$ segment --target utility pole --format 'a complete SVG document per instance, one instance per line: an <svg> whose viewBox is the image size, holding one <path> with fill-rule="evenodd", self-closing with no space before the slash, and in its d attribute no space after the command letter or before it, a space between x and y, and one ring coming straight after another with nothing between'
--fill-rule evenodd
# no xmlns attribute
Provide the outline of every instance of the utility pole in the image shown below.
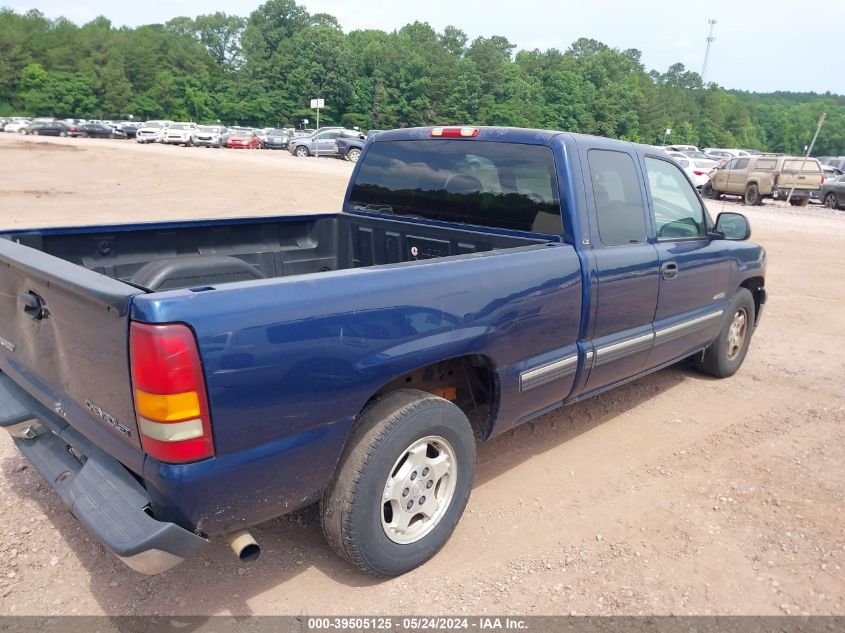
<svg viewBox="0 0 845 633"><path fill-rule="evenodd" d="M706 39L706 46L704 60L702 67L701 75L702 83L705 83L705 76L709 59L711 44L716 38L713 36L714 28L718 21L714 19L708 19L709 29L709 33Z"/></svg>
<svg viewBox="0 0 845 633"><path fill-rule="evenodd" d="M790 202L796 186L798 178L803 171L807 159L810 155L826 117L826 113L822 113L819 119L815 133L810 144L807 149L801 164L799 172L795 174L795 178L793 179L793 183L786 200L787 205Z"/></svg>

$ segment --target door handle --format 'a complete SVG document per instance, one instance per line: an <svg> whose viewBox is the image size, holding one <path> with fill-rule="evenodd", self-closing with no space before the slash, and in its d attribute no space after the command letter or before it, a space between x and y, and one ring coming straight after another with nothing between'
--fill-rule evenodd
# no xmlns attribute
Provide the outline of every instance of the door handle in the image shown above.
<svg viewBox="0 0 845 633"><path fill-rule="evenodd" d="M665 280L670 280L676 278L678 274L679 269L677 263L673 262L666 262L661 267L662 278Z"/></svg>
<svg viewBox="0 0 845 633"><path fill-rule="evenodd" d="M43 299L36 293L30 290L25 292L20 295L20 298L23 304L23 310L27 316L35 320L40 320L49 315L49 314L44 305Z"/></svg>

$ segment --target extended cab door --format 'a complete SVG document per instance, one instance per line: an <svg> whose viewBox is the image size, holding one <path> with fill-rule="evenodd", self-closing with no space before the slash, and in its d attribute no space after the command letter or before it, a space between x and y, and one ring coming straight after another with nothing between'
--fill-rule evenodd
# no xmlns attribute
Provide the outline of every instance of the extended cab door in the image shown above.
<svg viewBox="0 0 845 633"><path fill-rule="evenodd" d="M655 244L660 262L659 294L654 322L655 336L654 348L648 360L649 368L661 365L704 346L713 339L721 323L728 279L728 264L724 240L712 240L708 235L708 227L711 223L703 203L684 172L674 163L662 157L645 155L643 164L647 177L651 211L657 240Z"/></svg>
<svg viewBox="0 0 845 633"><path fill-rule="evenodd" d="M656 249L650 239L651 232L647 215L644 189L638 166L638 158L632 145L628 151L617 143L603 144L597 140L582 156L582 167L590 179L585 185L590 213L592 253L595 268L593 291L594 329L588 335L592 340L592 366L584 391L592 391L639 373L644 368L653 343L652 323L658 294L659 263Z"/></svg>

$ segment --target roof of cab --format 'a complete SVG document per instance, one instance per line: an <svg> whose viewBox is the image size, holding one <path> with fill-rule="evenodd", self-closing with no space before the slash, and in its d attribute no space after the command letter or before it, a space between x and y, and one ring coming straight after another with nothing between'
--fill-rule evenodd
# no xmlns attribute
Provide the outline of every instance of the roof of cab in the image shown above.
<svg viewBox="0 0 845 633"><path fill-rule="evenodd" d="M402 128L380 132L373 138L374 142L415 140L439 140L439 137L433 137L431 131L437 127L442 128L465 127L477 128L480 132L474 137L451 137L446 140L471 141L498 141L529 144L547 144L553 137L563 133L558 131L518 128L486 126L432 126L430 127Z"/></svg>

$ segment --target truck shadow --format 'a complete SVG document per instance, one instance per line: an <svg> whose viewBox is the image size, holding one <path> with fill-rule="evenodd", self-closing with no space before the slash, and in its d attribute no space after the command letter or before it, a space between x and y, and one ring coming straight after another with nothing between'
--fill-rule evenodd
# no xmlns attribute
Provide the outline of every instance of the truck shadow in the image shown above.
<svg viewBox="0 0 845 633"><path fill-rule="evenodd" d="M317 591L328 583L363 590L361 604L366 605L366 589L395 581L373 579L355 570L335 555L323 539L317 509L313 507L257 526L251 530L263 549L259 562L247 566L239 562L222 539L215 539L198 555L162 575L150 577L132 571L97 543L71 516L58 497L17 451L14 456L2 460L0 467L13 495L35 501L53 526L45 525L47 535L54 528L87 572L90 592L104 613L111 616L124 615L201 616L209 614L253 615L250 599L272 591L272 612L299 614L303 605L296 598L310 587ZM476 486L488 482L506 470L549 450L625 413L630 409L688 380L708 380L682 363L559 411L549 413L479 446ZM180 622L180 631L201 627L204 617ZM57 567L52 582L64 582L61 566ZM37 543L40 551L50 551L50 543ZM327 604L323 612L332 612L332 605ZM26 583L25 572L20 581Z"/></svg>

